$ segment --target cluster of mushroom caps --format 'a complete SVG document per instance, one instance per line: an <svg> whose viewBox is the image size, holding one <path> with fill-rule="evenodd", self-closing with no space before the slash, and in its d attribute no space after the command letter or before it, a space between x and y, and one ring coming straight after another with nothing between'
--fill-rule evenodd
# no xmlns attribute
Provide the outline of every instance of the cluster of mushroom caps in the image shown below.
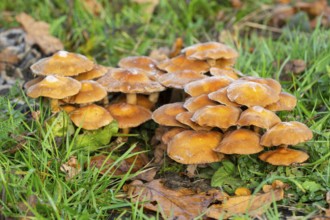
<svg viewBox="0 0 330 220"><path fill-rule="evenodd" d="M26 83L25 87L27 95L32 98L45 97L50 99L52 112L56 112L63 110L67 112L75 125L87 130L95 130L107 125L115 119L118 123L119 128L122 128L125 133L129 133L129 128L138 126L151 118L151 113L150 109L154 106L155 101L151 102L147 97L142 96L137 99L137 93L150 94L150 99L154 101L157 96L157 92L166 89L158 83L150 80L144 75L141 83L137 78L141 76L125 69L106 67L97 64L82 55L65 51L59 51L52 56L40 60L31 66L32 72L38 77ZM108 98L109 96L108 91L112 94L117 94L116 98L110 104ZM126 94L126 100L122 93ZM130 71L137 71L134 68Z"/></svg>
<svg viewBox="0 0 330 220"><path fill-rule="evenodd" d="M154 111L152 117L154 121L168 128L160 139L167 148L167 153L169 157L179 163L186 164L202 164L220 161L227 155L236 154L240 155L255 154L262 152L259 156L260 159L271 164L288 166L294 163L301 163L307 160L309 155L302 151L288 148L289 145L295 145L311 139L313 135L310 129L304 124L296 121L284 122L275 114L279 111L291 111L295 106L297 100L294 96L283 91L279 82L273 79L245 76L233 68L234 63L238 55L236 51L224 44L211 42L194 45L183 49L181 55L162 62L157 67L168 72L160 77L160 82L167 87L182 88L188 97L182 102L177 102L164 105ZM263 151L265 148L276 146L274 150ZM195 78L187 80L188 76ZM179 83L182 78L184 83Z"/></svg>

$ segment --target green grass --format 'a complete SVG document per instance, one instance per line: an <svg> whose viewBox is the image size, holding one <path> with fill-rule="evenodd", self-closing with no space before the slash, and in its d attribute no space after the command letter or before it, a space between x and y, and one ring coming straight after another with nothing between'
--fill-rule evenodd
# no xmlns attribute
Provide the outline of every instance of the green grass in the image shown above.
<svg viewBox="0 0 330 220"><path fill-rule="evenodd" d="M2 216L21 217L26 216L26 210L30 210L37 219L106 219L110 216L126 219L152 219L150 215L146 214L138 204L133 204L124 199L122 188L123 184L135 175L129 173L121 178L116 178L110 171L108 175L100 175L98 170L84 166L96 152L74 148L74 139L77 134L55 139L52 129L44 129L44 121L51 115L43 102L36 101L41 107L41 116L39 120L33 120L18 110L13 98L24 96L16 90L6 97L0 97L0 112L6 112L0 116L0 190L1 194L0 209ZM235 44L241 54L235 66L245 74L279 79L285 62L294 59L303 59L307 64L307 69L300 75L290 75L291 81L281 81L283 89L295 95L298 99L298 105L293 111L279 114L283 121L297 120L307 124L313 130L314 136L313 141L295 146L307 151L310 156L308 162L301 166L285 167L276 167L262 163L254 156L240 156L231 158L238 172L237 178L242 181L242 185L258 191L263 183L268 183L277 178L291 185L284 200L276 204L265 215L272 219L277 219L280 215L279 210L284 207L292 207L306 215L313 215L319 211L319 206L326 207L325 195L330 189L330 56L330 31L318 28L311 33L286 31L278 39L266 38L256 34L241 36ZM181 1L161 1L152 18L141 15L143 7L126 1L100 1L105 8L99 17L92 16L78 1L67 1L73 4L65 5L62 0L46 1L32 0L28 2L21 0L5 0L0 2L0 11L10 11L14 14L24 11L30 14L36 19L48 22L51 26L51 32L63 41L67 50L78 52L92 57L101 64L115 66L120 58L131 55L146 55L152 50L162 46L171 46L177 37L183 37L185 45L218 39L219 33L226 24L221 20L216 19L217 11L221 9L234 15L227 2L218 5L215 0L207 4L203 0ZM65 174L59 169L72 155L77 156L83 170L78 176L68 182L65 178ZM247 4L248 6L235 15L238 20L255 9L259 5ZM146 129L140 133L145 135L136 140L143 144L151 138ZM162 170L180 170L183 166L169 163ZM121 156L117 155L117 163L135 154L128 151ZM214 170L201 171L204 177L209 177L221 164L216 164ZM30 196L36 196L39 202L33 207L27 201ZM13 27L18 23L6 23L0 18L0 26ZM32 110L36 108L33 100L23 98ZM22 143L22 149L11 154L9 150ZM107 152L108 144L97 152ZM29 208L19 210L18 204Z"/></svg>

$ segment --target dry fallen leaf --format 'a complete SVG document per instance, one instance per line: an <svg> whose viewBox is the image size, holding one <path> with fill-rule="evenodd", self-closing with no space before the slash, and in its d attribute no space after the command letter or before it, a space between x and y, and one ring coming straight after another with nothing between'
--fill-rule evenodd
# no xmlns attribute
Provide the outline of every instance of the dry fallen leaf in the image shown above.
<svg viewBox="0 0 330 220"><path fill-rule="evenodd" d="M35 44L38 45L44 54L51 54L59 50L63 50L64 47L60 40L50 35L49 30L49 26L46 22L40 21L36 21L30 16L25 13L22 13L16 16L16 20L23 26L23 28L27 34L26 37L28 44L33 45Z"/></svg>
<svg viewBox="0 0 330 220"><path fill-rule="evenodd" d="M212 189L206 192L196 193L194 190L186 188L180 188L176 190L170 189L165 187L162 182L162 179L158 179L144 184L142 181L136 180L134 181L126 187L128 191L128 195L132 202L140 201L144 208L154 211L159 210L161 214L164 219L173 219L180 220L193 219L201 214L206 211L207 207L212 203L224 200L227 195L215 189Z"/></svg>
<svg viewBox="0 0 330 220"><path fill-rule="evenodd" d="M284 68L283 69L283 70L285 74L292 73L296 75L302 73L306 68L306 64L304 60L296 59L298 60L291 60L285 64Z"/></svg>
<svg viewBox="0 0 330 220"><path fill-rule="evenodd" d="M261 215L269 206L272 202L281 200L284 196L284 191L281 187L277 189L271 190L269 192L260 194L245 196L239 196L231 197L225 201L221 204L211 205L207 213L207 216L213 218L228 218L234 215L243 214L247 213L251 216Z"/></svg>
<svg viewBox="0 0 330 220"><path fill-rule="evenodd" d="M101 12L103 9L101 4L96 0L80 0L87 11L95 16L99 16Z"/></svg>
<svg viewBox="0 0 330 220"><path fill-rule="evenodd" d="M77 160L77 157L73 156L69 158L69 159L66 163L62 164L60 168L61 171L66 173L66 180L70 180L75 177L75 176L81 172L81 167Z"/></svg>

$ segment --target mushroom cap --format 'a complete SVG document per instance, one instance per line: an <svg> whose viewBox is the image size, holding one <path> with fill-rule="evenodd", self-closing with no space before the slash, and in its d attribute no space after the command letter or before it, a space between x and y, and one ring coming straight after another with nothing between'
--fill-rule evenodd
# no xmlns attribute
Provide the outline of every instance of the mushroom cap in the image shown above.
<svg viewBox="0 0 330 220"><path fill-rule="evenodd" d="M71 105L63 105L59 107L61 108L60 109L64 110L67 114L68 114L77 109L75 106Z"/></svg>
<svg viewBox="0 0 330 220"><path fill-rule="evenodd" d="M246 129L237 129L237 130L226 132L222 140L219 145L215 148L214 147L214 151L220 152L226 154L254 154L259 152L263 150L263 147L259 144L260 140L260 135L250 130Z"/></svg>
<svg viewBox="0 0 330 220"><path fill-rule="evenodd" d="M190 95L194 97L194 96L198 96L203 94L207 94L209 93L225 87L229 85L229 84L233 82L233 79L223 76L211 76L213 77L209 77L189 83L184 86L184 91Z"/></svg>
<svg viewBox="0 0 330 220"><path fill-rule="evenodd" d="M157 61L149 57L145 56L130 56L124 58L119 61L118 66L125 69L138 69L142 70L148 75L150 79L154 80L163 74L163 72L158 69L156 65L157 65Z"/></svg>
<svg viewBox="0 0 330 220"><path fill-rule="evenodd" d="M46 77L44 76L39 76L35 78L30 80L23 84L25 85L23 86L25 90L26 90L32 86L33 85L40 82L41 81Z"/></svg>
<svg viewBox="0 0 330 220"><path fill-rule="evenodd" d="M72 104L74 103L79 104L84 104L99 101L103 99L103 98L107 96L107 92L104 87L95 81L91 80L84 80L79 82L81 82L81 88L78 94L75 95L67 98L63 101L65 101Z"/></svg>
<svg viewBox="0 0 330 220"><path fill-rule="evenodd" d="M259 155L259 159L273 165L282 166L288 166L294 163L301 163L305 161L309 158L308 154L302 151L286 148L278 148L278 149L270 151L265 152Z"/></svg>
<svg viewBox="0 0 330 220"><path fill-rule="evenodd" d="M151 111L145 108L138 105L134 105L125 103L115 103L117 104L112 104L106 107L106 108L118 123L119 128L129 128L136 127L147 121L151 119L151 115L152 115Z"/></svg>
<svg viewBox="0 0 330 220"><path fill-rule="evenodd" d="M176 120L176 115L178 114L186 111L183 107L183 103L181 102L175 102L177 103L172 103L163 105L155 110L152 114L152 119L157 123L161 125L178 127L182 127L187 128L187 126L183 124Z"/></svg>
<svg viewBox="0 0 330 220"><path fill-rule="evenodd" d="M81 83L73 78L58 76L49 75L43 79L39 82L29 87L26 92L29 97L36 98L41 96L44 97L48 97L54 99L63 99L63 98L77 94L81 88Z"/></svg>
<svg viewBox="0 0 330 220"><path fill-rule="evenodd" d="M286 92L281 92L279 95L279 100L276 102L266 106L265 108L270 110L273 111L290 111L294 109L297 103L297 100L295 96L290 94Z"/></svg>
<svg viewBox="0 0 330 220"><path fill-rule="evenodd" d="M226 87L210 93L209 92L208 97L209 99L220 103L224 105L236 107L240 107L241 105L231 101L228 97L227 94L227 87Z"/></svg>
<svg viewBox="0 0 330 220"><path fill-rule="evenodd" d="M275 92L279 94L280 93L282 88L280 83L277 81L271 78L263 78L251 76L244 76L240 78L239 79L239 80L243 80L252 82L256 82L262 84L264 84L268 86L274 90Z"/></svg>
<svg viewBox="0 0 330 220"><path fill-rule="evenodd" d="M290 145L295 145L309 140L313 137L313 133L312 132L305 124L295 121L290 121L292 122L281 122L277 124L268 130L261 138L261 145L271 147L269 146Z"/></svg>
<svg viewBox="0 0 330 220"><path fill-rule="evenodd" d="M191 120L195 122L201 126L205 126L216 127L224 129L229 128L229 127L237 124L237 121L241 112L240 108L236 108L231 106L218 105L216 106L207 106L200 109L196 111L191 119Z"/></svg>
<svg viewBox="0 0 330 220"><path fill-rule="evenodd" d="M204 95L194 96L196 97L191 97L185 100L183 107L189 111L190 112L194 112L199 109L206 106L212 106L217 105L217 103L209 99L208 95L206 94L202 94Z"/></svg>
<svg viewBox="0 0 330 220"><path fill-rule="evenodd" d="M69 115L74 124L77 126L87 130L95 130L101 127L105 126L109 124L113 121L113 118L109 112L104 108L100 106L93 104L92 104L77 109L71 112Z"/></svg>
<svg viewBox="0 0 330 220"><path fill-rule="evenodd" d="M212 150L220 143L222 137L221 133L214 131L197 131L187 130L175 135L170 141L168 145L167 152L168 156L172 159L179 163L184 164L199 164L217 162L221 160L225 156Z"/></svg>
<svg viewBox="0 0 330 220"><path fill-rule="evenodd" d="M85 80L89 80L98 78L102 76L107 73L108 69L107 67L101 65L95 64L93 68L89 71L78 74L80 75L74 76L75 79L80 81Z"/></svg>
<svg viewBox="0 0 330 220"><path fill-rule="evenodd" d="M45 75L45 76L49 75L68 76L72 76L77 75L84 72L89 71L94 68L94 62L91 61L86 57L80 54L73 53L65 51L59 51L53 55L53 56L41 59L30 67L33 73L37 75Z"/></svg>
<svg viewBox="0 0 330 220"><path fill-rule="evenodd" d="M213 59L215 60L223 58L226 59L230 59L238 57L239 54L233 49L227 45L217 42L208 42L204 43L201 43L190 46L183 49L182 52L190 59L204 60L209 59Z"/></svg>
<svg viewBox="0 0 330 220"><path fill-rule="evenodd" d="M148 77L142 70L134 69L129 69L131 70L125 69L117 68L111 70L97 81L106 88L108 92L112 92L135 93L139 93L148 94L165 90L165 88L159 83L148 78Z"/></svg>
<svg viewBox="0 0 330 220"><path fill-rule="evenodd" d="M249 81L242 80L238 80L233 83L230 84L227 89L227 95L229 99L230 100L239 104L244 105L249 107L252 106L260 106L264 107L275 102L279 100L279 94L267 85Z"/></svg>
<svg viewBox="0 0 330 220"><path fill-rule="evenodd" d="M176 127L172 128L163 134L161 138L162 142L167 145L172 138L177 134L183 131L187 130L187 129L179 127Z"/></svg>
<svg viewBox="0 0 330 220"><path fill-rule="evenodd" d="M168 88L172 88L183 89L185 84L207 77L198 73L184 70L184 71L173 73L169 73L160 75L157 79L162 85Z"/></svg>
<svg viewBox="0 0 330 220"><path fill-rule="evenodd" d="M242 126L246 126L253 125L262 128L268 129L272 127L278 123L282 120L273 112L262 107L258 106L253 106L242 112L238 121L237 122L238 125Z"/></svg>
<svg viewBox="0 0 330 220"><path fill-rule="evenodd" d="M192 117L194 113L192 112L183 112L176 115L176 120L183 124L187 125L188 126L194 130L197 131L209 131L213 128L211 127L205 126L201 126L191 120L191 116Z"/></svg>
<svg viewBox="0 0 330 220"><path fill-rule="evenodd" d="M239 76L243 74L241 73L237 70L232 67L217 68L213 67L211 68L210 69L210 74L214 76L226 76L233 79L234 80L239 79Z"/></svg>
<svg viewBox="0 0 330 220"><path fill-rule="evenodd" d="M191 60L187 59L184 55L179 55L179 56L166 60L157 64L158 68L165 71L169 73L174 73L183 71L187 71L194 72L200 74L205 73L209 71L209 65L207 62L203 61L195 60Z"/></svg>
<svg viewBox="0 0 330 220"><path fill-rule="evenodd" d="M232 67L235 63L236 62L236 58L231 58L233 59L222 59L212 60L208 60L208 62L211 68L222 68L220 69L228 68Z"/></svg>

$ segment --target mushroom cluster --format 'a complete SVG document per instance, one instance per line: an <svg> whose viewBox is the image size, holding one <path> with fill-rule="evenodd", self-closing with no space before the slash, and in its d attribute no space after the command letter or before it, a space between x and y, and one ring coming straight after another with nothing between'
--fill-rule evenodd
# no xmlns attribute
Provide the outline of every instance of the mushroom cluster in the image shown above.
<svg viewBox="0 0 330 220"><path fill-rule="evenodd" d="M258 158L270 164L287 166L295 163L300 163L307 160L308 156L305 152L288 148L289 145L295 145L310 140L313 136L311 130L305 125L297 121L284 122L276 115L276 111L291 111L297 103L296 97L283 91L279 82L273 79L245 76L233 67L235 60L238 55L236 51L221 43L211 42L197 44L183 49L181 54L173 58L160 63L157 67L167 72L158 77L160 83L167 87L182 88L187 96L183 102L177 102L163 105L154 111L152 117L155 122L168 128L161 138L162 144L167 146L167 153L169 157L179 163L186 164L204 164L219 161L227 155L236 154L241 155L261 153ZM275 146L275 150L264 151L265 147Z"/></svg>

